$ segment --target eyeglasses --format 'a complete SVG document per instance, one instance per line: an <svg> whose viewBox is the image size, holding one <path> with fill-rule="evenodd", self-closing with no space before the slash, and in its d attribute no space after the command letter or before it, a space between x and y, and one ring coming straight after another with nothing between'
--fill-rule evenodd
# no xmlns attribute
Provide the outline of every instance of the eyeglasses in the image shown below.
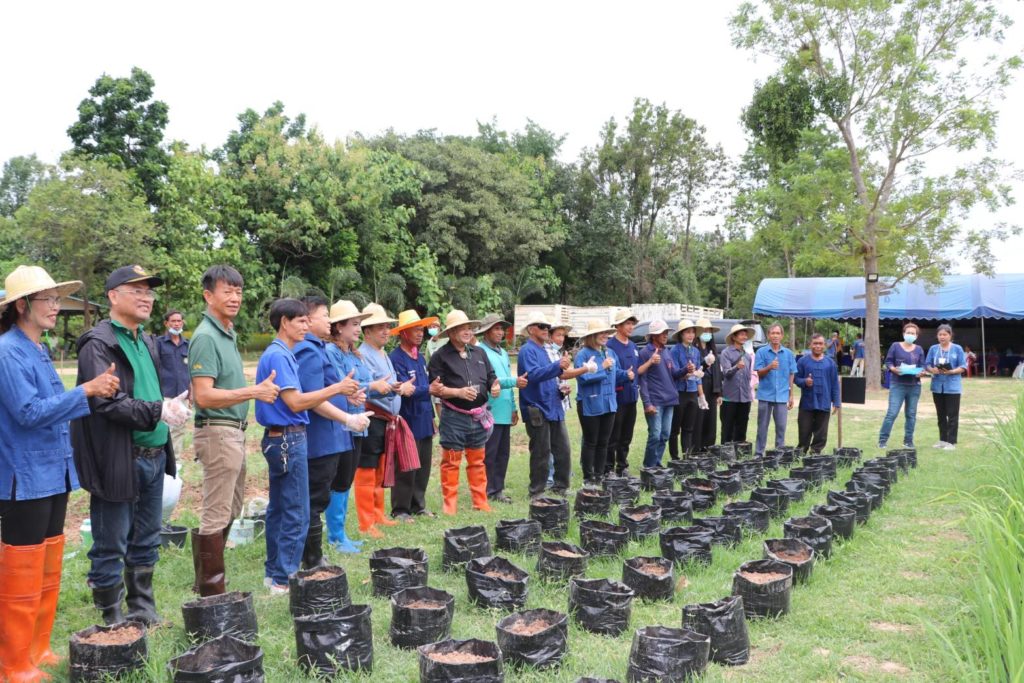
<svg viewBox="0 0 1024 683"><path fill-rule="evenodd" d="M151 289L143 289L139 288L125 289L118 288L118 291L128 294L136 298L139 298L153 300L157 299L157 293Z"/></svg>
<svg viewBox="0 0 1024 683"><path fill-rule="evenodd" d="M42 301L47 303L50 308L60 308L62 303L62 298L58 296L50 296L48 297L40 297L30 298L30 301Z"/></svg>

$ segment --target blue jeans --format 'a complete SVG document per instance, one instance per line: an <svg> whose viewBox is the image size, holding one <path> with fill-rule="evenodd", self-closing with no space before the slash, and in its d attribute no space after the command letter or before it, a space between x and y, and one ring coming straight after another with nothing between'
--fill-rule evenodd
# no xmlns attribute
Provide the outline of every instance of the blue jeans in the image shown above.
<svg viewBox="0 0 1024 683"><path fill-rule="evenodd" d="M775 449L782 448L785 444L785 436L788 414L788 404L784 402L774 402L758 400L758 427L756 440L755 453L757 457L763 456L766 446L770 421L774 418L775 428Z"/></svg>
<svg viewBox="0 0 1024 683"><path fill-rule="evenodd" d="M658 406L654 414L645 414L648 427L648 438L645 450L643 467L651 467L660 466L670 433L675 406Z"/></svg>
<svg viewBox="0 0 1024 683"><path fill-rule="evenodd" d="M289 576L299 570L310 518L307 447L307 438L305 432L287 432L282 436L270 437L265 434L261 443L263 454L267 462L269 477L269 500L266 512L265 536L267 555L265 563L265 575L278 585L287 585Z"/></svg>
<svg viewBox="0 0 1024 683"><path fill-rule="evenodd" d="M906 384L893 380L890 385L888 410L884 418L879 437L879 444L887 444L894 422L900 411L900 407L905 405L904 412L905 419L904 444L912 444L916 422L916 411L921 392L921 387L920 383Z"/></svg>
<svg viewBox="0 0 1024 683"><path fill-rule="evenodd" d="M90 495L90 515L94 541L88 553L91 564L88 579L90 585L97 588L109 588L123 582L122 574L125 567L153 567L159 559L160 535L166 452L151 458L138 457L132 460L137 480L138 496L136 502L111 502L94 495Z"/></svg>

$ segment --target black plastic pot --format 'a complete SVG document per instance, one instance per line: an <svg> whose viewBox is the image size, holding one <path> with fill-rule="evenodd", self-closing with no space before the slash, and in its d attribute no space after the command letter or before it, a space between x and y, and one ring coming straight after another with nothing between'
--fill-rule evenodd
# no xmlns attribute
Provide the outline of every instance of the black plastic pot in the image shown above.
<svg viewBox="0 0 1024 683"><path fill-rule="evenodd" d="M742 492L743 484L740 472L730 471L710 473L707 478L717 486L719 491L722 495L729 496L737 495Z"/></svg>
<svg viewBox="0 0 1024 683"><path fill-rule="evenodd" d="M809 483L806 480L793 478L784 478L782 479L775 479L765 482L765 487L775 489L785 494L790 500L790 502L802 502Z"/></svg>
<svg viewBox="0 0 1024 683"><path fill-rule="evenodd" d="M885 475L885 471L869 471L862 468L854 472L851 476L852 480L872 485L880 493L883 500L887 497L890 491L890 485Z"/></svg>
<svg viewBox="0 0 1024 683"><path fill-rule="evenodd" d="M899 471L899 474L904 475L909 473L910 468L907 456L903 451L897 451L896 452L885 456L883 460L895 463Z"/></svg>
<svg viewBox="0 0 1024 683"><path fill-rule="evenodd" d="M790 612L790 599L793 583L793 569L787 564L771 560L754 560L742 564L733 577L733 594L742 596L744 612L747 618L775 618ZM749 575L781 575L780 578L764 581L753 578Z"/></svg>
<svg viewBox="0 0 1024 683"><path fill-rule="evenodd" d="M707 527L699 526L689 527L672 527L662 530L659 536L659 543L662 556L676 564L681 565L694 561L708 565L712 560L712 540L715 532Z"/></svg>
<svg viewBox="0 0 1024 683"><path fill-rule="evenodd" d="M793 570L794 584L806 583L812 575L816 554L813 548L802 540L795 538L764 540L763 549L764 558L784 563L790 566Z"/></svg>
<svg viewBox="0 0 1024 683"><path fill-rule="evenodd" d="M661 509L661 518L663 522L692 522L692 498L690 494L682 491L663 491L654 493L652 497L652 504Z"/></svg>
<svg viewBox="0 0 1024 683"><path fill-rule="evenodd" d="M181 548L185 546L187 536L189 531L188 527L173 525L162 525L160 533L161 547L166 548L172 547Z"/></svg>
<svg viewBox="0 0 1024 683"><path fill-rule="evenodd" d="M826 502L830 505L835 505L847 507L855 510L856 522L863 524L869 519L871 511L871 496L865 492L855 491L837 491L829 490L826 495Z"/></svg>
<svg viewBox="0 0 1024 683"><path fill-rule="evenodd" d="M777 449L778 453L778 463L780 467L784 466L788 466L792 464L796 458L794 449L792 448L782 447L784 448Z"/></svg>
<svg viewBox="0 0 1024 683"><path fill-rule="evenodd" d="M600 489L587 487L579 490L576 495L574 502L574 511L578 517L604 517L609 514L612 500L611 494Z"/></svg>
<svg viewBox="0 0 1024 683"><path fill-rule="evenodd" d="M832 480L836 479L837 464L837 460L836 456L820 455L814 456L807 456L802 459L803 467L819 467L822 471L825 479Z"/></svg>
<svg viewBox="0 0 1024 683"><path fill-rule="evenodd" d="M667 464L668 468L672 471L675 478L681 481L688 477L697 475L698 473L696 461L689 459L680 459L682 460L669 461Z"/></svg>
<svg viewBox="0 0 1024 683"><path fill-rule="evenodd" d="M640 540L659 532L661 521L661 509L654 505L639 505L637 506L624 506L619 508L619 523L628 529L630 538L634 540Z"/></svg>
<svg viewBox="0 0 1024 683"><path fill-rule="evenodd" d="M738 459L749 458L752 456L753 448L753 444L750 442L743 441L733 443L736 455Z"/></svg>
<svg viewBox="0 0 1024 683"><path fill-rule="evenodd" d="M416 549L395 547L377 550L370 555L369 566L374 597L388 597L407 588L426 586L428 578L428 557L423 549Z"/></svg>
<svg viewBox="0 0 1024 683"><path fill-rule="evenodd" d="M616 679L596 678L592 677L581 677L576 679L575 683L620 683Z"/></svg>
<svg viewBox="0 0 1024 683"><path fill-rule="evenodd" d="M747 460L735 463L729 467L729 471L739 474L743 486L750 487L756 487L764 477L764 469L760 460Z"/></svg>
<svg viewBox="0 0 1024 683"><path fill-rule="evenodd" d="M185 631L193 641L203 641L227 635L246 642L254 642L258 634L258 627L252 593L233 591L222 594L200 598L183 604L181 608Z"/></svg>
<svg viewBox="0 0 1024 683"><path fill-rule="evenodd" d="M707 528L712 531L712 544L731 546L738 544L742 539L741 518L731 515L722 515L720 516L712 516L694 519L695 525Z"/></svg>
<svg viewBox="0 0 1024 683"><path fill-rule="evenodd" d="M693 458L697 468L698 473L701 473L705 475L711 474L717 470L718 460L712 456L706 456L704 457L699 457Z"/></svg>
<svg viewBox="0 0 1024 683"><path fill-rule="evenodd" d="M393 645L402 648L413 648L447 638L450 634L450 629L454 612L454 596L442 590L423 586L414 588L405 589L391 596L392 619L390 626L390 639Z"/></svg>
<svg viewBox="0 0 1024 683"><path fill-rule="evenodd" d="M542 578L559 580L575 576L581 576L585 574L589 553L582 548L567 542L557 541L546 541L541 544L541 549L536 568L537 572Z"/></svg>
<svg viewBox="0 0 1024 683"><path fill-rule="evenodd" d="M860 460L862 453L861 449L852 447L834 448L834 455L836 456L838 465L842 467L850 467L854 463Z"/></svg>
<svg viewBox="0 0 1024 683"><path fill-rule="evenodd" d="M674 579L673 562L667 558L649 557L635 557L626 560L623 565L622 582L633 590L636 597L649 601L658 601L671 600L674 592Z"/></svg>
<svg viewBox="0 0 1024 683"><path fill-rule="evenodd" d="M817 515L826 518L832 523L833 533L836 537L847 539L852 537L854 533L856 521L856 512L855 508L829 504L831 505L817 505L812 507L810 511L812 515Z"/></svg>
<svg viewBox="0 0 1024 683"><path fill-rule="evenodd" d="M542 532L540 523L534 520L523 519L515 520L500 520L496 526L496 533L495 548L510 552L529 553L536 552L539 547Z"/></svg>
<svg viewBox="0 0 1024 683"><path fill-rule="evenodd" d="M224 635L206 642L169 661L167 667L174 683L263 683L265 679L263 668L263 651L258 646Z"/></svg>
<svg viewBox="0 0 1024 683"><path fill-rule="evenodd" d="M300 570L289 578L289 605L292 616L334 612L350 605L351 601L346 573L343 568L336 566L324 566L307 570Z"/></svg>
<svg viewBox="0 0 1024 683"><path fill-rule="evenodd" d="M674 485L674 478L671 470L667 468L657 467L640 469L641 489L648 491L653 491L672 490Z"/></svg>
<svg viewBox="0 0 1024 683"><path fill-rule="evenodd" d="M622 582L606 579L594 579L572 578L569 582L569 613L580 627L591 632L606 635L617 636L628 628L634 591Z"/></svg>
<svg viewBox="0 0 1024 683"><path fill-rule="evenodd" d="M815 550L817 555L825 559L829 559L831 552L833 535L832 524L828 519L814 515L802 517L794 517L787 520L783 523L784 537L789 538L796 538L805 542Z"/></svg>
<svg viewBox="0 0 1024 683"><path fill-rule="evenodd" d="M762 456L761 458L755 460L762 468L764 470L772 470L777 469L780 465L780 461L782 457L781 451L775 450L767 450Z"/></svg>
<svg viewBox="0 0 1024 683"><path fill-rule="evenodd" d="M530 666L538 668L545 668L559 666L567 648L568 616L546 608L528 610L510 615L499 621L496 626L497 642L505 662L513 666Z"/></svg>
<svg viewBox="0 0 1024 683"><path fill-rule="evenodd" d="M868 496L872 510L878 509L882 504L884 497L884 490L882 486L869 483L862 480L852 479L845 484L845 489L850 492L861 493Z"/></svg>
<svg viewBox="0 0 1024 683"><path fill-rule="evenodd" d="M706 670L709 656L710 638L706 635L686 629L661 626L648 626L636 630L630 652L626 679L631 683L640 683L670 681L686 681L701 677Z"/></svg>
<svg viewBox="0 0 1024 683"><path fill-rule="evenodd" d="M820 467L817 466L813 467L797 467L789 469L789 477L806 481L809 487L815 487L819 486L823 483L825 478L824 473Z"/></svg>
<svg viewBox="0 0 1024 683"><path fill-rule="evenodd" d="M373 671L373 649L371 611L370 605L351 605L332 614L309 615L295 618L296 653L300 667L308 673L321 676L333 676L342 671Z"/></svg>
<svg viewBox="0 0 1024 683"><path fill-rule="evenodd" d="M715 457L719 462L728 463L734 462L736 459L736 451L733 443L727 443L709 446L708 449L709 454Z"/></svg>
<svg viewBox="0 0 1024 683"><path fill-rule="evenodd" d="M790 500L787 494L777 489L773 488L764 487L762 488L756 488L751 491L750 500L764 504L769 508L771 517L782 517L787 513Z"/></svg>
<svg viewBox="0 0 1024 683"><path fill-rule="evenodd" d="M540 522L543 534L556 538L561 538L565 536L568 530L569 514L568 501L562 498L552 497L539 497L531 500L529 510L530 519Z"/></svg>
<svg viewBox="0 0 1024 683"><path fill-rule="evenodd" d="M682 608L682 627L706 635L710 637L710 661L731 666L744 665L749 660L750 644L742 597L738 595L733 595L714 602L687 605Z"/></svg>
<svg viewBox="0 0 1024 683"><path fill-rule="evenodd" d="M898 483L899 475L899 467L897 461L884 458L879 458L866 461L859 471L877 472L885 478L890 487Z"/></svg>
<svg viewBox="0 0 1024 683"><path fill-rule="evenodd" d="M713 507L717 499L718 488L716 484L708 479L691 477L686 479L682 483L682 490L690 494L693 500L692 507L693 511L702 511Z"/></svg>
<svg viewBox="0 0 1024 683"><path fill-rule="evenodd" d="M420 683L503 683L504 679L502 663L502 654L497 643L475 639L463 640L454 640L450 639L418 647L419 661ZM473 661L461 662L456 658L461 655L470 655ZM447 659L453 656L457 659Z"/></svg>
<svg viewBox="0 0 1024 683"><path fill-rule="evenodd" d="M79 683L105 681L144 669L148 653L147 628L145 624L135 621L125 621L109 626L99 625L86 628L72 634L69 643L69 680L73 683ZM116 633L128 629L136 629L136 637L123 644L105 644L88 642L91 637L97 634Z"/></svg>
<svg viewBox="0 0 1024 683"><path fill-rule="evenodd" d="M724 516L735 516L740 518L742 526L752 533L763 533L767 531L770 521L771 511L765 504L755 501L739 501L724 505L722 511Z"/></svg>
<svg viewBox="0 0 1024 683"><path fill-rule="evenodd" d="M448 529L444 531L442 567L449 571L461 567L471 559L492 556L492 552L489 538L484 527L475 525L460 528Z"/></svg>
<svg viewBox="0 0 1024 683"><path fill-rule="evenodd" d="M487 557L470 560L466 566L466 580L469 600L482 607L509 610L519 609L525 604L528 592L527 582L530 574L502 557Z"/></svg>
<svg viewBox="0 0 1024 683"><path fill-rule="evenodd" d="M618 554L629 542L629 530L625 527L597 520L583 520L579 525L580 546L592 556L609 556Z"/></svg>
<svg viewBox="0 0 1024 683"><path fill-rule="evenodd" d="M903 455L907 462L908 466L912 469L917 467L917 453L916 448L901 448L899 449L894 449L887 451L887 455Z"/></svg>

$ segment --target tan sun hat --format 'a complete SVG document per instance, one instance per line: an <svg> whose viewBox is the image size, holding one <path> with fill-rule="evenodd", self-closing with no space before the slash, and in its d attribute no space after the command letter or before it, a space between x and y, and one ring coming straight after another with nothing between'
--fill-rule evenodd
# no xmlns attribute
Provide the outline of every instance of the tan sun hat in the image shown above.
<svg viewBox="0 0 1024 683"><path fill-rule="evenodd" d="M0 308L16 300L45 290L56 289L60 297L66 296L80 289L84 283L80 281L68 281L56 283L44 268L37 266L30 266L20 265L6 277L4 299L0 303Z"/></svg>
<svg viewBox="0 0 1024 683"><path fill-rule="evenodd" d="M367 316L361 323L361 327L364 328L381 324L391 324L397 322L395 319L390 318L387 312L380 304L374 303L370 303L362 309L362 314Z"/></svg>
<svg viewBox="0 0 1024 683"><path fill-rule="evenodd" d="M339 300L332 305L329 310L328 319L331 324L347 320L356 319L361 321L369 317L370 313L363 313L356 307L354 303L348 300Z"/></svg>
<svg viewBox="0 0 1024 683"><path fill-rule="evenodd" d="M610 325L598 319L588 319L586 328L581 331L580 338L583 339L590 336L602 333L607 333L612 334L615 330Z"/></svg>
<svg viewBox="0 0 1024 683"><path fill-rule="evenodd" d="M528 328L534 325L544 325L550 328L551 323L542 312L533 312L529 317L523 326L520 332L521 335L526 336Z"/></svg>
<svg viewBox="0 0 1024 683"><path fill-rule="evenodd" d="M706 318L697 319L696 326L701 328L707 331L716 332L720 331L720 328L712 325L710 320Z"/></svg>
<svg viewBox="0 0 1024 683"><path fill-rule="evenodd" d="M673 339L681 340L681 333L687 329L697 329L699 326L690 319L681 319L677 325L676 331L671 335Z"/></svg>
<svg viewBox="0 0 1024 683"><path fill-rule="evenodd" d="M398 316L398 325L390 330L391 336L396 336L404 330L420 327L427 328L439 322L438 317L429 317L422 320L416 310L412 309L400 312Z"/></svg>
<svg viewBox="0 0 1024 683"><path fill-rule="evenodd" d="M611 320L611 325L615 327L631 319L634 323L638 323L638 319L629 308L617 308L613 314Z"/></svg>
<svg viewBox="0 0 1024 683"><path fill-rule="evenodd" d="M648 336L655 336L663 333L669 330L668 324L662 319L655 319L650 322L648 328Z"/></svg>
<svg viewBox="0 0 1024 683"><path fill-rule="evenodd" d="M502 318L499 314L488 314L480 323L475 332L476 335L483 334L495 326L499 324L507 329L510 325L507 321Z"/></svg>
<svg viewBox="0 0 1024 683"><path fill-rule="evenodd" d="M479 320L470 320L464 311L457 309L453 309L446 316L444 329L438 333L437 337L447 337L452 329L468 324L474 326L474 328L480 324Z"/></svg>
<svg viewBox="0 0 1024 683"><path fill-rule="evenodd" d="M744 325L740 323L736 323L731 327L729 332L726 338L726 343L731 345L733 336L740 331L746 331L751 334L755 333L754 328Z"/></svg>

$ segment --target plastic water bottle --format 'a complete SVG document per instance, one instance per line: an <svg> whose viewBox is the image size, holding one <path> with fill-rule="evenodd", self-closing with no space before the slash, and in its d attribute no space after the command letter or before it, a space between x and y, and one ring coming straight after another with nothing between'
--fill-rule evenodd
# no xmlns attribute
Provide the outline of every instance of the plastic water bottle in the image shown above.
<svg viewBox="0 0 1024 683"><path fill-rule="evenodd" d="M79 529L80 533L81 541L84 547L90 547L93 542L91 519L87 518L82 521Z"/></svg>

